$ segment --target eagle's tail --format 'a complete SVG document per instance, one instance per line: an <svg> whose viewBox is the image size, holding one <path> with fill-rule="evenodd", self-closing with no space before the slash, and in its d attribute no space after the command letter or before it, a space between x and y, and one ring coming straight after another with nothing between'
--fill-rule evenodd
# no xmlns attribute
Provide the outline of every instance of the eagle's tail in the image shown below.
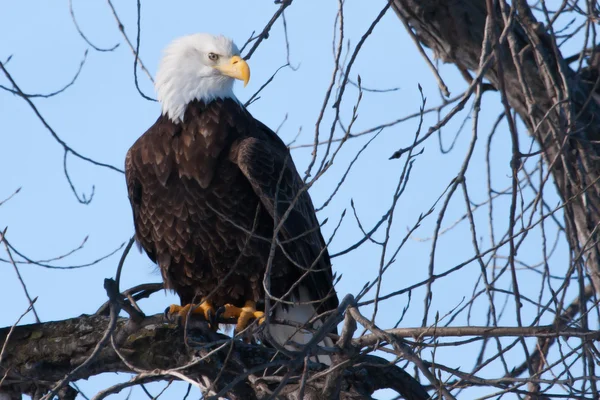
<svg viewBox="0 0 600 400"><path fill-rule="evenodd" d="M311 300L306 289L300 286L299 293L299 299L293 299L300 304L292 306L288 305L285 309L281 304L276 305L273 315L275 319L287 321L302 325L306 324L317 315L314 305L310 303ZM280 345L292 351L296 351L299 349L293 343L300 345L305 345L312 339L313 333L294 326L278 324L269 324L269 332L272 338ZM330 355L319 355L311 358L311 360L331 366L332 362ZM334 344L331 338L325 337L323 341L318 346L333 347ZM311 325L315 329L319 329L322 325L322 321L316 321Z"/></svg>

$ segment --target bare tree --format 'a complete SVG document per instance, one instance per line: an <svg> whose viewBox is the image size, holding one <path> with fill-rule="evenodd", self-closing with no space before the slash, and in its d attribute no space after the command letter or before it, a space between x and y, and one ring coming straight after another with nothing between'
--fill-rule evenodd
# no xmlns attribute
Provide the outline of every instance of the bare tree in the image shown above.
<svg viewBox="0 0 600 400"><path fill-rule="evenodd" d="M547 1L458 0L393 0L367 6L380 9L356 43L346 42L345 3L339 0L332 21L333 70L311 136L299 131L289 148L312 150L305 175L306 190L337 171L336 180L318 211L327 209L340 195L357 160L381 133L401 129L406 145L385 155L398 170L397 181L385 182L390 204L373 224L362 220L360 207L347 198L348 209L338 214L327 243L335 260L369 246L375 250L369 271L375 276L354 294L340 293L340 306L314 334L314 341L297 352L280 352L256 340L216 333L203 321L191 319L184 328L158 314L147 316L137 302L163 289L161 284L143 284L122 291L120 277L133 240L101 258L75 267L105 263L114 252L121 254L114 279L104 280L108 301L93 314L55 322L42 322L36 311L36 301L19 273L23 264L54 268L85 245L49 260L37 260L18 250L5 229L0 236L6 255L0 262L14 270L28 302L37 324L0 328L0 399L18 399L24 394L39 399L86 397L76 382L106 372L127 372L132 377L95 393L98 400L132 387L140 388L151 398L157 398L175 381L186 384L207 398L255 399L369 399L380 395L378 389L390 389L396 398L414 399L499 398L509 394L513 398L542 399L556 398L599 399L597 379L600 272L600 185L600 68L596 32L600 9L595 1ZM355 64L383 18L395 12L438 84L439 104L430 106L422 86L410 94L419 110L365 128L358 118L366 98L394 91L364 86ZM420 215L411 215L404 234L398 228L403 203L420 192L413 179L425 150L434 149L438 140L437 161L448 155L456 157L458 168L440 192L422 205ZM86 60L87 52L75 76L63 89L47 94L24 93L5 60L0 65L7 82L1 88L25 103L64 150L64 174L79 203L90 204L94 194L81 194L70 177L67 159L71 157L120 173L120 168L91 158L77 151L45 120L34 99L57 96L75 84ZM295 11L293 1L278 1L265 26L253 33L242 49L246 60L270 37L274 26L281 23L287 62L282 68L292 68L286 16ZM106 3L133 58L135 85L142 99L153 101L140 84L141 77L154 79L140 57L142 3L137 2L136 36L129 36L113 2ZM404 262L405 248L415 241L428 248L428 257L410 262L426 273L423 278L392 282L390 271ZM362 237L333 252L331 242L349 219ZM71 16L80 36L95 52L112 52L117 46L102 48L90 42L70 3ZM464 300L441 308L446 283ZM329 367L310 361L315 350L330 353L335 361ZM340 335L331 335L335 348L316 348L332 326L339 324ZM250 106L269 85L277 85L278 68L246 103ZM459 254L457 263L446 240L462 241L471 251ZM466 83L460 89L446 83L455 66ZM159 395L150 395L144 385L153 381L166 383ZM380 316L384 307L394 307L395 324ZM401 327L413 312L421 325ZM467 275L473 277L473 285L456 285ZM0 204L19 201L19 190ZM470 125L471 137L464 141L458 137ZM352 142L352 156L339 161ZM564 49L577 49L574 55L563 56ZM506 186L499 176L509 173ZM388 147L398 143L387 136ZM422 295L422 306L413 300Z"/></svg>

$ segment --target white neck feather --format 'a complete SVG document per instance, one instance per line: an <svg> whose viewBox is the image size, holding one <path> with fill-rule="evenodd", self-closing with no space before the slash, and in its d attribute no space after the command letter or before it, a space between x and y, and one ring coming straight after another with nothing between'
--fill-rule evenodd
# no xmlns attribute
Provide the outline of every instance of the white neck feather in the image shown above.
<svg viewBox="0 0 600 400"><path fill-rule="evenodd" d="M200 57L200 53L192 53L188 51L182 51L182 47L187 44L183 40L173 42L166 50L157 70L155 84L158 100L161 104L162 115L166 116L174 122L182 122L187 105L194 100L201 100L206 103L219 98L232 98L237 100L233 92L233 79L218 73L208 66L204 66L196 57Z"/></svg>

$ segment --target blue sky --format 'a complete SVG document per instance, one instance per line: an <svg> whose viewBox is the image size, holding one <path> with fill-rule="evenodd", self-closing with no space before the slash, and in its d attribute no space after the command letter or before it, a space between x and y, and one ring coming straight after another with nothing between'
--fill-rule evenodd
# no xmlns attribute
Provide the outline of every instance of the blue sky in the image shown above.
<svg viewBox="0 0 600 400"><path fill-rule="evenodd" d="M77 33L66 3L22 1L3 3L4 14L10 16L0 27L0 60L12 59L5 66L25 93L50 93L72 79L86 50L90 50L77 83L55 98L33 100L43 116L62 139L86 157L122 168L127 149L154 122L160 112L158 104L141 98L134 85L132 56L105 1L73 1L79 25L92 43L101 48L119 47L110 52L94 51ZM15 248L33 259L48 259L70 251L89 235L83 250L52 264L60 266L83 264L109 253L133 235L133 225L123 175L68 156L68 169L77 191L88 196L94 186L94 197L89 206L77 202L63 173L63 151L22 99L0 90L0 109L2 145L0 199L22 186L21 192L0 208L0 228L8 227L7 238ZM278 132L288 143L302 130L295 144L312 143L316 122L333 69L332 38L337 2L309 0L295 3L286 11L291 63L297 69L283 68L249 109L254 116ZM353 131L362 131L419 111L420 97L417 85L421 84L429 107L441 101L435 80L396 16L389 10L364 45L349 76L354 80L360 75L364 88L399 89L384 93L364 92ZM389 208L405 160L387 160L393 152L412 143L419 119L413 119L383 130L355 163L346 181L329 206L319 213L320 220L329 219L323 229L325 236L330 236L344 208L347 212L342 227L330 246L331 254L344 249L362 237L349 205L352 198L362 225L371 228ZM142 2L140 57L153 75L164 46L178 36L198 32L222 33L233 38L241 46L254 30L259 32L279 6L268 1L193 1ZM57 320L94 312L106 299L102 279L114 276L118 254L88 268L60 270L21 264L20 270L32 296L38 296L36 308L42 321ZM457 137L454 151L443 155L434 136L423 146L424 152L416 160L406 190L397 203L389 249L395 249L420 216L432 206L460 169L471 135L471 119ZM407 242L384 277L382 294L405 288L426 278L433 230L441 203ZM343 277L337 288L339 294L357 293L366 282L376 279L382 250L370 242L350 254L334 259L334 270ZM239 99L246 100L287 60L281 20L249 61L253 76L247 88L235 87ZM485 139L500 111L497 94L486 93L483 97L479 140L466 176L473 202L486 200ZM469 298L480 273L479 265L473 262L460 271L434 284L435 291L428 324L433 323L436 311L443 316ZM441 237L437 247L436 272L444 271L474 256L468 224L463 223ZM310 190L316 206L323 204L358 151L373 135L367 135L346 142L332 168ZM5 305L0 316L0 326L11 325L29 305L10 265L2 263L0 267L0 299ZM385 3L348 0L345 6L345 36L351 52ZM510 186L510 141L503 124L493 141L492 170L496 190ZM148 257L135 251L127 259L121 284L123 288L161 279ZM408 301L407 294L382 303L376 322L381 327L393 327ZM479 344L461 349L439 348L436 358L453 366L471 366ZM423 288L414 291L401 327L420 326L423 313ZM129 38L136 39L136 2L114 2ZM160 293L140 303L147 314L162 312L176 297ZM441 141L447 148L470 112L469 106L441 131ZM453 97L467 87L453 66L440 66ZM466 212L460 191L451 201L442 227L447 227ZM90 396L105 386L127 377L110 375L79 383ZM347 125L359 90L349 85L342 104L342 121ZM509 200L499 199L494 216L497 232L506 230ZM519 255L532 263L539 254L540 239L533 234ZM482 249L489 243L486 210L475 213ZM487 300L483 298L472 308L470 324L484 324ZM300 171L304 171L311 159L310 148L299 148L292 153ZM142 71L137 71L142 92L154 97L152 84ZM330 103L326 110L321 130L328 135L333 115ZM438 120L434 112L424 118L423 133ZM524 287L521 291L535 298L540 283ZM566 253L558 249L557 263L566 261ZM502 325L515 324L508 311ZM452 324L467 324L466 313ZM523 283L536 274L523 271ZM142 391L134 389L133 398L144 398ZM379 229L376 239L383 240L385 229ZM431 350L425 350L422 357L431 359ZM0 84L8 86L8 81L1 75ZM515 353L514 363L520 363L520 354ZM22 323L34 322L31 314ZM521 145L529 146L525 135ZM489 369L491 375L502 371Z"/></svg>

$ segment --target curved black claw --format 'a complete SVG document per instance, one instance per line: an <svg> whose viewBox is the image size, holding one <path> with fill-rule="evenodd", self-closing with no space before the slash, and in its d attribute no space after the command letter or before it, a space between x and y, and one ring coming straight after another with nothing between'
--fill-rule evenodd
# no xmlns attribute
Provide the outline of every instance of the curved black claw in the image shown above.
<svg viewBox="0 0 600 400"><path fill-rule="evenodd" d="M220 306L216 311L214 314L214 323L216 327L219 321L226 310L225 306ZM211 324L213 324L213 321L211 321Z"/></svg>
<svg viewBox="0 0 600 400"><path fill-rule="evenodd" d="M218 320L216 317L217 312L216 314L212 309L209 309L207 312L208 316L207 314L208 319L207 321L209 325L213 330L217 330L218 328Z"/></svg>
<svg viewBox="0 0 600 400"><path fill-rule="evenodd" d="M172 314L170 312L170 306L168 307L166 307L164 311L163 316L166 320L171 321L172 317Z"/></svg>

